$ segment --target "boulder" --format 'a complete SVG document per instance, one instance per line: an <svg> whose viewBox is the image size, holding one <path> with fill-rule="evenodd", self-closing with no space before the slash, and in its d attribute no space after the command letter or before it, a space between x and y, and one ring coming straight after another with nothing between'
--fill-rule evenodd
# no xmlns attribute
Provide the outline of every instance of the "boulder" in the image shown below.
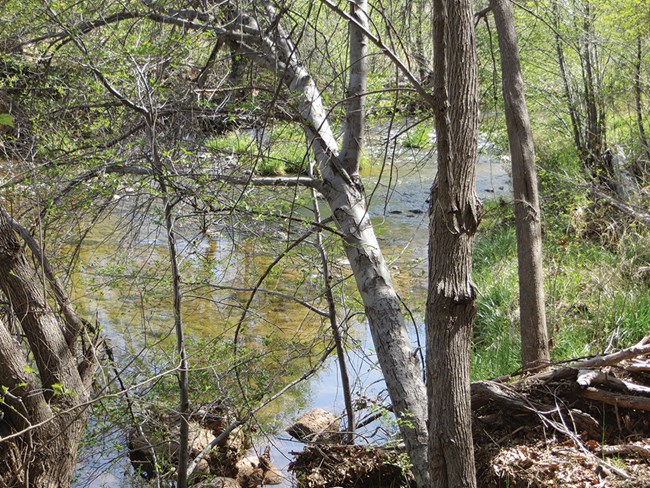
<svg viewBox="0 0 650 488"><path fill-rule="evenodd" d="M284 477L281 471L271 463L270 456L270 448L268 448L260 455L250 455L243 458L237 463L238 474L237 479L241 485L246 488L252 488L261 485L276 485L280 484L284 481Z"/></svg>
<svg viewBox="0 0 650 488"><path fill-rule="evenodd" d="M327 443L338 443L340 440L340 421L334 414L326 410L319 408L315 408L305 413L292 425L287 429L287 433L299 441L304 442Z"/></svg>

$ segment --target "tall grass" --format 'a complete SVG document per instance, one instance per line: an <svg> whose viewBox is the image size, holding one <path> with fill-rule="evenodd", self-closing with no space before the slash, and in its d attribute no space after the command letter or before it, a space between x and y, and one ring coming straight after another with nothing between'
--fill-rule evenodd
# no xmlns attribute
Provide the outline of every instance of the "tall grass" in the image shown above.
<svg viewBox="0 0 650 488"><path fill-rule="evenodd" d="M485 216L477 238L474 254L474 268L473 279L478 290L477 311L474 333L474 352L472 362L472 375L474 379L479 379L496 376L514 371L518 368L520 343L518 324L518 311L516 239L510 205L502 201L491 200L485 203Z"/></svg>
<svg viewBox="0 0 650 488"><path fill-rule="evenodd" d="M596 354L634 344L650 331L650 281L639 269L650 264L650 233L635 223L615 218L607 208L594 210L585 187L573 183L580 175L579 165L570 149L540 154L546 157L539 173L542 204L546 307L553 361ZM514 371L519 365L520 351L516 245L512 204L498 201L486 202L486 216L480 227L474 253L474 280L479 290L475 328L472 376L476 379L497 376ZM593 224L594 217L612 223L613 231L601 232Z"/></svg>

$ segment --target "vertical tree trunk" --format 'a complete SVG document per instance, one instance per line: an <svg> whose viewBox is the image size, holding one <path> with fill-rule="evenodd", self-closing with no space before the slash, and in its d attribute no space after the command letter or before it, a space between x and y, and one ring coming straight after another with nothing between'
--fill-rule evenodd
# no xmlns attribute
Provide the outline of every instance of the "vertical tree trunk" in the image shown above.
<svg viewBox="0 0 650 488"><path fill-rule="evenodd" d="M68 486L75 466L76 452L86 423L88 412L85 405L89 398L90 379L95 369L78 366L74 343L65 339L64 326L45 300L42 282L28 263L24 250L13 229L11 218L0 205L0 288L10 305L10 311L20 325L34 362L28 361L24 352L12 336L4 322L0 320L0 384L8 390L2 394L0 409L5 419L0 425L0 486L32 488ZM32 373L34 363L39 375Z"/></svg>
<svg viewBox="0 0 650 488"><path fill-rule="evenodd" d="M425 49L424 42L426 38L423 29L424 24L423 19L430 14L427 7L429 3L418 0L407 0L404 9L406 36L408 40L408 45L412 52L415 65L409 68L412 70L417 67L420 82L425 84L427 78L430 74L431 70L428 59L425 54Z"/></svg>
<svg viewBox="0 0 650 488"><path fill-rule="evenodd" d="M470 387L470 352L476 293L471 280L472 261L471 256L473 239L480 219L481 206L475 191L475 172L479 118L477 61L472 2L468 0L434 0L434 77L435 115L438 146L438 173L431 192L430 209L429 282L426 310L427 338L427 369L429 408L429 449L431 486L457 488L476 486L471 423Z"/></svg>
<svg viewBox="0 0 650 488"><path fill-rule="evenodd" d="M533 137L525 99L518 44L512 8L508 0L491 0L490 4L494 15L499 40L503 94L512 166L518 258L520 316L520 325L522 348L522 363L525 368L537 366L546 363L550 360L544 298L544 277L542 261L541 215L538 196Z"/></svg>
<svg viewBox="0 0 650 488"><path fill-rule="evenodd" d="M650 145L645 130L643 118L643 110L642 95L643 91L642 82L642 39L640 35L637 38L637 44L635 64L635 80L634 84L635 88L635 100L637 120L640 141L647 156L650 160Z"/></svg>
<svg viewBox="0 0 650 488"><path fill-rule="evenodd" d="M588 153L587 162L591 167L592 175L605 182L611 178L611 169L605 158L605 140L604 111L600 97L600 87L596 79L595 71L597 63L597 53L594 45L595 41L593 29L594 17L591 4L589 0L585 4L585 11L583 15L583 35L584 39L582 57L584 94L586 109L586 139Z"/></svg>
<svg viewBox="0 0 650 488"><path fill-rule="evenodd" d="M368 28L367 0L351 0L350 5L350 15L358 21L360 26L349 22L349 57L350 61L348 89L346 95L347 102L344 137L341 154L342 167L351 175L358 175L365 135L365 103L366 99L368 66L367 60L368 52L368 42L363 30Z"/></svg>
<svg viewBox="0 0 650 488"><path fill-rule="evenodd" d="M583 160L586 156L587 152L582 134L583 130L581 120L571 87L568 70L567 71L562 38L560 34L561 19L557 0L555 0L552 5L554 29L555 33L555 47L558 59L558 64L563 84L564 94L567 103L576 150Z"/></svg>

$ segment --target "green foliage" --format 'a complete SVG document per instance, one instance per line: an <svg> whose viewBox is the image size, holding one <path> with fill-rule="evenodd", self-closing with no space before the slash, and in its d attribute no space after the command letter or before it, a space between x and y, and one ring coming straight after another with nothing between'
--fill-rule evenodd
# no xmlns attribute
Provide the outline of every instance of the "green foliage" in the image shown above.
<svg viewBox="0 0 650 488"><path fill-rule="evenodd" d="M65 387L64 384L60 383L55 383L51 385L51 388L53 392L53 396L73 395L77 394L72 390L70 389Z"/></svg>
<svg viewBox="0 0 650 488"><path fill-rule="evenodd" d="M402 145L407 148L423 149L431 146L430 134L432 129L429 123L423 122L411 128L405 135L402 141Z"/></svg>
<svg viewBox="0 0 650 488"><path fill-rule="evenodd" d="M208 149L236 155L240 164L252 167L257 174L264 175L280 175L305 173L307 165L307 149L304 134L299 127L288 124L278 124L266 131L262 132L258 137L265 141L260 145L253 134L236 131L208 139L205 144Z"/></svg>
<svg viewBox="0 0 650 488"><path fill-rule="evenodd" d="M544 227L554 231L563 232L570 228L583 225L580 218L589 202L586 191L577 189L584 178L582 166L574 147L567 141L554 141L549 144L538 145L538 159L539 163L538 180Z"/></svg>
<svg viewBox="0 0 650 488"><path fill-rule="evenodd" d="M4 126L13 127L15 126L13 118L11 114L5 113L0 113L0 126Z"/></svg>
<svg viewBox="0 0 650 488"><path fill-rule="evenodd" d="M78 36L79 44L51 39L24 45L21 52L2 52L0 77L26 117L0 106L0 127L19 127L35 154L11 162L10 175L26 175L18 186L4 190L2 196L42 225L49 249L56 249L53 238L70 244L62 248L66 258L79 255L88 265L82 270L89 287L82 286L79 272L71 280L85 293L93 293L93 302L76 301L87 317L98 312L125 341L125 356L142 346L146 348L129 373L141 381L178 364L168 332L170 320L169 265L159 232L161 188L145 171L151 169L151 144L141 112L130 109L125 99L152 112L156 121L155 141L177 200L176 214L195 217L179 220L177 229L183 234L183 287L203 299L185 301L192 405L225 400L241 411L253 406L310 368L310 359L320 353L326 336L317 320L297 313L288 300L258 293L242 326L237 351L229 338L250 293L202 288L206 283L248 287L290 238L305 227L268 216L273 213L302 217L309 203L300 193L215 187L205 149L233 158L242 168L264 176L304 173L310 155L300 124L272 122L274 118L297 120L301 109L299 101L284 90L279 76L247 64L245 76L230 80L232 58L225 44L200 87L196 76L206 68L216 39L209 30L194 31L143 19L125 19ZM537 136L543 211L548 317L554 343L553 358L560 359L636 342L650 327L650 290L637 269L650 263L648 232L623 222L615 237L594 240L586 213L590 197L577 184L584 171L573 144L565 97L560 79L546 4L527 2L543 17L541 22L517 8L525 78ZM474 278L479 292L474 340L473 375L477 379L511 372L519 366L519 340L516 245L511 204L488 201L475 252ZM591 39L607 57L598 94L606 104L609 141L640 149L629 81L634 78L630 46L642 35L644 78L647 82L647 4L640 0L597 2L596 36ZM284 5L281 23L299 39L298 50L323 93L332 117L342 120L348 68L347 25L337 14L322 8L315 17L313 1ZM3 5L6 39L27 40L68 28L80 20L105 19L120 10L142 10L137 2L71 4L61 0L47 3L47 14L40 3L10 1ZM376 46L369 47L368 108L373 117L421 116L418 98ZM387 2L384 11L371 11L373 30L386 40L403 38L392 46L410 65L419 40L431 38L426 8L404 16L404 4ZM478 28L484 132L496 133L499 145L504 146L502 100L495 47L486 28ZM279 292L320 298L319 277L314 278L315 251L311 248L290 253L268 276L264 286ZM141 407L157 403L169 411L176 407L178 384L174 373L139 388ZM127 202L115 214L123 221L144 208L142 220L129 222L134 240L106 238L112 229L102 228L95 234L85 232L122 198ZM430 149L430 121L412 127L400 141L405 148ZM305 386L262 417L273 428L280 410L287 411L306 400ZM583 68L577 50L566 48L571 87L578 96ZM568 19L557 28L569 47L583 42L576 22ZM204 139L211 131L195 114L223 116L221 136ZM115 421L129 417L124 406L102 401L102 414ZM94 249L102 258L90 257L87 246L76 247L82 238L120 252L117 256ZM142 178L103 171L107 164L144 170ZM356 293L341 297L352 315L358 306ZM69 393L62 384L53 385L55 396ZM205 218L199 233L196 215ZM329 250L341 255L340 242ZM430 60L429 45L420 54ZM224 13L215 5L214 20ZM203 239L209 230L218 235Z"/></svg>

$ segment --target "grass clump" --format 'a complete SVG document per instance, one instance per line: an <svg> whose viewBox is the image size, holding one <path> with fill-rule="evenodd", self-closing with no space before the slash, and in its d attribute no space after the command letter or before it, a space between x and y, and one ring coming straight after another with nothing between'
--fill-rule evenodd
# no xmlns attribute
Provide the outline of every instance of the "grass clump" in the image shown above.
<svg viewBox="0 0 650 488"><path fill-rule="evenodd" d="M261 174L298 174L306 172L308 165L308 150L305 136L303 131L299 128L293 125L287 124L276 124L270 132L268 144L261 160L258 164L258 169Z"/></svg>
<svg viewBox="0 0 650 488"><path fill-rule="evenodd" d="M256 142L254 136L251 134L238 131L233 131L208 139L205 144L208 149L215 151L240 155L253 154L256 150Z"/></svg>
<svg viewBox="0 0 650 488"><path fill-rule="evenodd" d="M419 123L407 131L402 141L402 145L406 148L419 149L424 149L431 146L431 141L430 137L431 127L425 123Z"/></svg>
<svg viewBox="0 0 650 488"><path fill-rule="evenodd" d="M211 150L236 156L239 163L258 174L265 176L278 176L290 174L300 174L306 172L308 164L308 153L304 133L288 124L276 124L275 126L257 134L257 137L250 133L234 131L209 139L206 143L206 147Z"/></svg>

